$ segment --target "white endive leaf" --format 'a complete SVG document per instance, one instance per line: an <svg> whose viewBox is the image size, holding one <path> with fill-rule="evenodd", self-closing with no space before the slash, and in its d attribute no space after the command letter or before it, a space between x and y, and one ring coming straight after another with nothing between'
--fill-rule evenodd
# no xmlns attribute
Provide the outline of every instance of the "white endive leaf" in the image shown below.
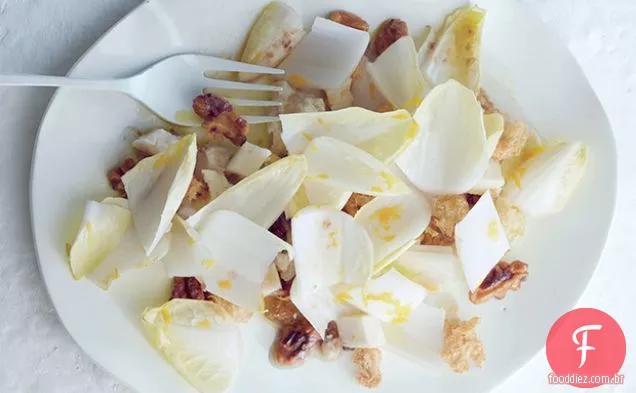
<svg viewBox="0 0 636 393"><path fill-rule="evenodd" d="M205 302L189 303L174 300L161 307L145 310L142 316L147 337L149 342L194 388L203 393L220 393L228 390L238 371L243 349L240 331L236 325L224 323L218 324L213 323L225 318L218 313L221 311Z"/></svg>
<svg viewBox="0 0 636 393"><path fill-rule="evenodd" d="M411 361L430 369L439 370L444 364L441 357L444 343L444 331L445 313L443 309L436 308L425 304L423 304L413 311L410 319L405 323L398 326L390 324L384 324L384 331L387 342L387 348L393 351Z"/></svg>
<svg viewBox="0 0 636 393"><path fill-rule="evenodd" d="M443 25L436 34L435 43L432 51L430 45L424 44L420 50L427 52L419 58L424 60L420 63L421 71L435 84L441 84L453 79L461 83L468 88L476 92L479 90L480 76L480 58L481 36L485 12L477 7L466 6L458 9L447 17Z"/></svg>
<svg viewBox="0 0 636 393"><path fill-rule="evenodd" d="M313 140L309 143L304 154L307 160L308 170L308 178L321 180L326 184L348 191L369 195L403 195L411 192L404 182L393 174L386 165L379 161L368 153L354 146L330 137L321 137Z"/></svg>
<svg viewBox="0 0 636 393"><path fill-rule="evenodd" d="M111 204L88 201L85 206L83 219L79 230L70 250L69 257L71 270L75 279L80 279L93 271L118 247L131 223L131 212L127 209Z"/></svg>
<svg viewBox="0 0 636 393"><path fill-rule="evenodd" d="M254 173L226 191L201 209L187 220L188 226L198 229L202 220L211 213L220 210L231 210L265 228L269 228L281 214L302 183L307 173L307 162L304 156L288 156Z"/></svg>
<svg viewBox="0 0 636 393"><path fill-rule="evenodd" d="M175 215L191 182L196 162L197 148L195 135L188 135L164 152L144 159L121 178L128 196L129 205L137 233L148 255L152 252L160 240L169 229L172 219Z"/></svg>
<svg viewBox="0 0 636 393"><path fill-rule="evenodd" d="M203 261L207 258L205 252L196 241L196 236L187 225L184 220L179 217L175 217L170 234L170 246L167 255L162 259L162 263L166 272L169 277L196 277L201 275L204 271Z"/></svg>
<svg viewBox="0 0 636 393"><path fill-rule="evenodd" d="M353 75L351 87L351 93L353 97L353 106L368 109L377 112L384 112L393 110L393 105L380 93L367 70L368 59L365 55L362 59L357 69Z"/></svg>
<svg viewBox="0 0 636 393"><path fill-rule="evenodd" d="M415 111L424 97L429 86L419 69L414 41L411 36L403 36L386 49L373 63L367 63L367 71L370 75L375 85L384 97L388 99L394 107L405 109L411 113Z"/></svg>
<svg viewBox="0 0 636 393"><path fill-rule="evenodd" d="M375 317L382 321L399 325L408 321L412 313L417 307L421 305L427 294L427 292L425 288L413 282L394 269L393 268L379 277L371 280L362 287L357 287L352 289L347 292L348 296L344 298L351 304L370 315Z"/></svg>
<svg viewBox="0 0 636 393"><path fill-rule="evenodd" d="M489 114L484 114L484 125L486 133L488 145L489 157L492 157L493 154L502 135L503 135L505 124L505 120L503 116L499 113L493 113Z"/></svg>
<svg viewBox="0 0 636 393"><path fill-rule="evenodd" d="M489 190L496 190L500 189L504 186L505 180L502 173L501 165L498 161L490 160L489 164L483 176L468 192L472 194L477 194L481 195Z"/></svg>
<svg viewBox="0 0 636 393"><path fill-rule="evenodd" d="M371 277L373 265L373 246L366 231L350 216L337 209L308 207L297 213L292 220L293 245L296 255L294 260L296 276L291 292L291 300L321 335L325 332L329 322L336 319L339 307L337 297L332 294L331 287L340 283L362 285Z"/></svg>
<svg viewBox="0 0 636 393"><path fill-rule="evenodd" d="M369 315L353 315L349 316L343 316L337 319L337 323L339 335L342 342L343 346L350 348L378 348L383 346L386 342L381 322L376 318Z"/></svg>
<svg viewBox="0 0 636 393"><path fill-rule="evenodd" d="M280 116L283 130L282 138L290 154L302 154L313 139L324 136L332 137L355 146L365 151L381 161L388 162L398 155L418 134L418 127L408 112L404 110L382 113L374 112L360 108L353 107L331 112L324 112L285 114Z"/></svg>
<svg viewBox="0 0 636 393"><path fill-rule="evenodd" d="M423 286L430 292L437 292L446 288L446 284L450 283L458 277L462 278L461 273L456 264L456 259L451 247L433 246L424 246L418 245L412 247L400 256L396 261L394 267L402 274L411 280Z"/></svg>
<svg viewBox="0 0 636 393"><path fill-rule="evenodd" d="M301 17L290 5L277 1L270 3L264 8L251 29L245 44L245 48L240 58L241 62L274 67L278 66L305 34ZM256 76L256 74L240 73L239 80L248 80Z"/></svg>
<svg viewBox="0 0 636 393"><path fill-rule="evenodd" d="M246 177L257 171L272 153L267 149L262 148L246 141L239 149L236 154L232 157L227 166L226 171Z"/></svg>
<svg viewBox="0 0 636 393"><path fill-rule="evenodd" d="M579 142L573 143L563 143L550 148L524 162L512 172L505 185L502 195L523 211L529 214L540 216L557 213L563 208L584 175L588 156L588 147Z"/></svg>
<svg viewBox="0 0 636 393"><path fill-rule="evenodd" d="M303 186L307 200L307 205L300 207L303 208L310 205L324 207L331 207L340 210L343 208L351 196L352 193L325 183L318 179L306 179Z"/></svg>
<svg viewBox="0 0 636 393"><path fill-rule="evenodd" d="M483 121L482 110L473 92L453 79L434 88L426 97L414 115L415 121L419 124L421 132L397 160L399 167L412 183L424 192L439 195L464 193L471 189L483 175L489 163L489 150Z"/></svg>
<svg viewBox="0 0 636 393"><path fill-rule="evenodd" d="M334 89L339 88L355 69L367 48L370 38L369 33L346 26L318 16L314 22L312 29L283 62L279 67L285 70L291 83L299 87L313 87L323 89Z"/></svg>
<svg viewBox="0 0 636 393"><path fill-rule="evenodd" d="M231 188L231 185L224 174L216 170L203 169L201 172L203 179L207 185L209 191L210 199L214 199L230 188Z"/></svg>
<svg viewBox="0 0 636 393"><path fill-rule="evenodd" d="M293 257L291 246L260 226L234 212L219 209L206 217L200 225L196 241L205 248L206 259L200 262L206 267L203 276L207 290L249 311L258 311L261 299L262 289L267 273L279 252L286 251Z"/></svg>
<svg viewBox="0 0 636 393"><path fill-rule="evenodd" d="M355 220L365 228L374 245L375 271L385 267L377 265L381 263L385 264L393 261L384 261L391 254L394 259L400 256L394 253L421 235L428 225L431 217L431 209L429 205L413 193L397 196L381 196L375 198L361 208L355 216Z"/></svg>
<svg viewBox="0 0 636 393"><path fill-rule="evenodd" d="M132 146L136 149L149 155L154 155L165 151L171 146L179 141L179 137L161 128L150 132L141 136L132 143Z"/></svg>
<svg viewBox="0 0 636 393"><path fill-rule="evenodd" d="M477 289L489 272L501 259L510 248L504 229L492 199L490 193L485 193L462 220L455 226L455 242L458 256L461 263L468 286L471 291Z"/></svg>

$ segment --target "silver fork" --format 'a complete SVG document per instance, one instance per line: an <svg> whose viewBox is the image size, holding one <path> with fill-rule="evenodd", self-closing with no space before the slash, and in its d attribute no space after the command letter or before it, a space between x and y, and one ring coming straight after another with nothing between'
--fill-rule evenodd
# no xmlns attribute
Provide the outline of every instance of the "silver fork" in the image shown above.
<svg viewBox="0 0 636 393"><path fill-rule="evenodd" d="M0 85L11 86L41 86L66 87L112 91L124 93L143 103L166 121L180 125L198 125L201 121L194 116L182 116L192 112L192 100L206 88L229 90L270 91L280 91L281 87L208 78L205 73L216 72L239 72L276 75L284 74L283 70L237 62L205 55L183 54L168 57L152 65L140 73L127 78L94 80L67 77L36 75L0 75ZM282 103L274 101L227 98L234 105L240 107L269 107L278 106ZM242 116L250 124L278 121L276 116Z"/></svg>

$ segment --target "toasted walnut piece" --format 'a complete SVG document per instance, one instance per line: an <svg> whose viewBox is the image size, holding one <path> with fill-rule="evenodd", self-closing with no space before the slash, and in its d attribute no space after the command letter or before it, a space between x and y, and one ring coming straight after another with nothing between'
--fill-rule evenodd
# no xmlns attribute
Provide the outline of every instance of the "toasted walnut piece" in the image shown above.
<svg viewBox="0 0 636 393"><path fill-rule="evenodd" d="M348 11L340 10L338 11L333 11L328 15L328 19L343 25L354 28L358 30L367 31L369 30L369 23L357 15Z"/></svg>
<svg viewBox="0 0 636 393"><path fill-rule="evenodd" d="M466 371L470 368L471 361L475 363L478 367L482 367L485 361L485 354L483 346L476 334L475 329L481 319L477 317L474 317L469 320L465 321L457 319L446 319L444 327L444 347L442 353L443 359L448 363L452 370L458 373L462 373Z"/></svg>
<svg viewBox="0 0 636 393"><path fill-rule="evenodd" d="M375 51L375 56L379 56L390 46L399 39L408 35L408 26L404 20L393 18L383 22L378 29L374 38L373 44Z"/></svg>
<svg viewBox="0 0 636 393"><path fill-rule="evenodd" d="M368 388L374 388L379 386L382 378L381 369L382 353L380 349L376 348L356 348L353 353L353 362L356 369L356 380L359 384Z"/></svg>
<svg viewBox="0 0 636 393"><path fill-rule="evenodd" d="M291 242L291 222L286 217L283 212L278 218L272 225L269 229L269 232L275 235L282 240L287 242Z"/></svg>
<svg viewBox="0 0 636 393"><path fill-rule="evenodd" d="M472 208L478 201L481 197L482 195L466 193L465 196L467 203L468 201L469 208L473 209Z"/></svg>
<svg viewBox="0 0 636 393"><path fill-rule="evenodd" d="M264 316L271 321L283 325L291 324L300 318L303 318L299 311L290 299L289 292L284 290L280 290L264 298Z"/></svg>
<svg viewBox="0 0 636 393"><path fill-rule="evenodd" d="M506 120L505 124L504 131L493 154L493 159L501 161L502 160L516 157L520 155L530 135L529 131L526 127L524 123L517 121L510 121Z"/></svg>
<svg viewBox="0 0 636 393"><path fill-rule="evenodd" d="M525 217L522 211L517 207L511 204L504 198L495 198L495 206L503 226L507 238L510 243L524 235L525 231Z"/></svg>
<svg viewBox="0 0 636 393"><path fill-rule="evenodd" d="M195 113L203 119L202 126L207 129L210 135L214 137L225 137L238 146L242 145L246 141L247 127L247 122L234 111L232 106L228 101L223 98L210 93L197 96L193 101L193 109Z"/></svg>
<svg viewBox="0 0 636 393"><path fill-rule="evenodd" d="M272 349L272 358L275 363L282 366L293 366L302 364L306 360L309 353L320 341L320 335L305 318L301 318L291 324L285 325L281 328Z"/></svg>
<svg viewBox="0 0 636 393"><path fill-rule="evenodd" d="M366 204L375 198L372 196L357 193L353 193L345 205L342 210L348 214L355 217L356 213Z"/></svg>
<svg viewBox="0 0 636 393"><path fill-rule="evenodd" d="M325 337L322 341L320 345L321 353L323 359L327 361L332 361L339 357L343 350L342 342L339 336L339 333L337 325L335 321L330 321L325 333Z"/></svg>
<svg viewBox="0 0 636 393"><path fill-rule="evenodd" d="M520 261L516 261L509 263L501 261L489 273L480 286L474 291L469 293L469 299L475 304L480 304L489 300L493 297L499 299L503 299L508 290L516 291L520 289L521 282L526 281L529 274L527 264Z"/></svg>
<svg viewBox="0 0 636 393"><path fill-rule="evenodd" d="M460 222L465 217L469 210L469 205L464 195L446 195L435 198L433 205L431 223L445 235L449 237L454 237L454 231L456 224Z"/></svg>
<svg viewBox="0 0 636 393"><path fill-rule="evenodd" d="M109 170L107 174L107 178L113 190L117 191L122 197L126 198L127 196L124 185L121 179L123 175L132 169L136 165L137 161L133 158L127 158L120 164L116 166Z"/></svg>
<svg viewBox="0 0 636 393"><path fill-rule="evenodd" d="M447 246L452 246L454 243L454 236L448 236L443 233L435 224L431 222L420 237L420 244L424 245Z"/></svg>
<svg viewBox="0 0 636 393"><path fill-rule="evenodd" d="M494 106L494 105L486 93L483 89L480 89L477 95L477 98L485 114L489 114L498 112L497 108L496 110Z"/></svg>
<svg viewBox="0 0 636 393"><path fill-rule="evenodd" d="M204 200L209 198L209 191L208 187L206 183L200 180L195 177L193 177L189 187L186 193L185 199L190 202L200 200Z"/></svg>
<svg viewBox="0 0 636 393"><path fill-rule="evenodd" d="M233 318L235 322L246 322L251 318L252 313L209 292L205 291L203 284L196 277L176 277L173 279L172 288L171 299L180 298L187 299L212 301L220 306L229 316Z"/></svg>

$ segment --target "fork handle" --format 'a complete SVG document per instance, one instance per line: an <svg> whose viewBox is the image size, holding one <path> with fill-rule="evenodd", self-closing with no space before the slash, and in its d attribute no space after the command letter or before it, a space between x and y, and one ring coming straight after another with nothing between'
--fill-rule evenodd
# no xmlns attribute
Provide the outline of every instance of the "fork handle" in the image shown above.
<svg viewBox="0 0 636 393"><path fill-rule="evenodd" d="M0 86L30 86L53 87L64 87L79 88L95 90L104 90L124 92L128 91L129 79L116 79L94 80L55 76L35 75L0 75Z"/></svg>

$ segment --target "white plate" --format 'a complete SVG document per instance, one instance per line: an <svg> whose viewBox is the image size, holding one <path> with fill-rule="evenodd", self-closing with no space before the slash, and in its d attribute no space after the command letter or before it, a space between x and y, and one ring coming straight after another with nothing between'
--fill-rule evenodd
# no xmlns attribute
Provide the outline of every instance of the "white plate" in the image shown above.
<svg viewBox="0 0 636 393"><path fill-rule="evenodd" d="M484 392L493 388L543 348L550 325L580 297L594 271L602 251L614 209L616 185L616 153L611 129L599 102L573 57L536 19L511 1L484 0L478 3L489 10L483 41L483 84L496 101L507 103L502 108L529 121L544 137L583 141L591 147L590 168L574 199L561 214L530 224L527 237L516 252L530 263L530 278L520 292L508 295L504 301L492 301L475 309L484 317L480 332L487 350L486 366L465 375L429 374L389 353L385 354L383 380L378 392L411 391L444 392ZM65 243L72 239L86 199L112 195L104 172L122 158L130 142L129 126L149 127L158 121L135 101L117 94L62 89L56 94L43 121L34 153L31 192L32 224L42 273L59 316L74 339L94 360L129 385L144 393L194 391L146 342L139 329L142 308L159 304L168 296L169 284L159 267L128 274L106 293L88 281L73 281L65 256ZM86 77L107 77L128 75L163 57L180 52L201 52L224 56L234 55L245 39L248 30L266 0L230 1L191 0L187 1L153 0L145 2L104 36L76 65L71 75ZM269 325L255 323L246 327L246 359L233 391L243 393L262 391L344 392L367 391L354 383L346 358L337 364L314 361L294 370L275 369L268 361L268 348L274 333ZM438 24L444 14L463 2L459 0L366 0L294 0L288 2L304 15L307 26L314 17L335 9L347 9L358 13L375 26L387 17L401 17L407 21L415 36L426 24ZM138 285L145 281L154 285Z"/></svg>

